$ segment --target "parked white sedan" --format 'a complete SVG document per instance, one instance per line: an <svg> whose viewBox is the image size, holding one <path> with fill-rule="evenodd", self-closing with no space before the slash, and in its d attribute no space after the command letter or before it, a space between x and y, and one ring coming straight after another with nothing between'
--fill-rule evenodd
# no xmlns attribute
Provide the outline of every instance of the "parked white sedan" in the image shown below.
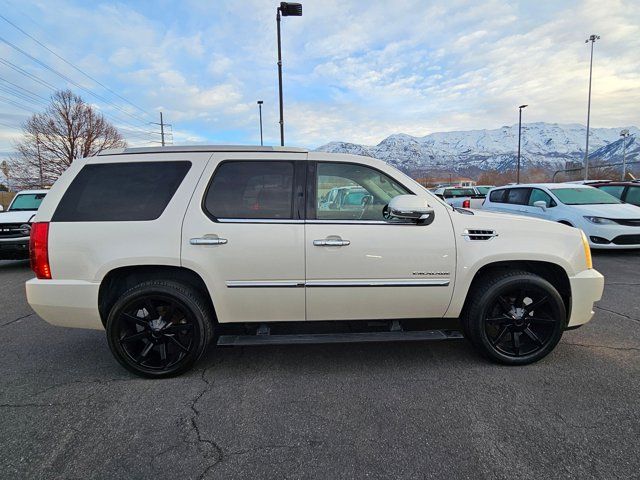
<svg viewBox="0 0 640 480"><path fill-rule="evenodd" d="M640 207L623 203L618 199L601 190L585 185L561 183L535 184L506 186L491 190L482 208L489 211L516 214L546 219L582 229L586 234L592 247L609 249L640 248Z"/></svg>

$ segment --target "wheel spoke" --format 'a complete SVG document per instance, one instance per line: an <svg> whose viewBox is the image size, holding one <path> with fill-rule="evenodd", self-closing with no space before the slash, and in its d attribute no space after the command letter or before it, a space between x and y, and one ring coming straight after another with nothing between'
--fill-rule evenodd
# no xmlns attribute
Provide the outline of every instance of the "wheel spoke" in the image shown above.
<svg viewBox="0 0 640 480"><path fill-rule="evenodd" d="M188 351L190 350L186 347L172 335L166 335L166 338L173 343L181 350L186 353L190 352Z"/></svg>
<svg viewBox="0 0 640 480"><path fill-rule="evenodd" d="M145 331L139 332L125 337L121 339L120 340L121 343L128 343L148 337L148 333L145 329Z"/></svg>
<svg viewBox="0 0 640 480"><path fill-rule="evenodd" d="M515 355L518 356L520 355L520 343L519 332L513 331L511 333Z"/></svg>
<svg viewBox="0 0 640 480"><path fill-rule="evenodd" d="M512 309L512 305L506 300L501 296L498 297L498 302L502 308L505 314L509 314L510 313Z"/></svg>
<svg viewBox="0 0 640 480"><path fill-rule="evenodd" d="M130 314L128 313L123 313L121 317L130 322L134 322L135 324L139 325L145 329L148 329L148 324L146 320Z"/></svg>
<svg viewBox="0 0 640 480"><path fill-rule="evenodd" d="M153 348L154 344L150 341L145 347L140 354L137 359L138 363L141 363L142 360L147 357L147 356Z"/></svg>
<svg viewBox="0 0 640 480"><path fill-rule="evenodd" d="M542 347L544 344L540 339L531 329L527 327L524 331L525 334L539 346Z"/></svg>
<svg viewBox="0 0 640 480"><path fill-rule="evenodd" d="M551 319L536 317L526 317L526 320L531 323L556 324L556 320L555 319Z"/></svg>
<svg viewBox="0 0 640 480"><path fill-rule="evenodd" d="M166 341L160 345L160 358L165 362L165 366L168 363L167 358L167 343Z"/></svg>
<svg viewBox="0 0 640 480"><path fill-rule="evenodd" d="M536 301L525 307L525 315L527 315L535 310L535 309L548 302L548 300L549 300L547 296L545 296L539 300Z"/></svg>
<svg viewBox="0 0 640 480"><path fill-rule="evenodd" d="M526 294L524 288L521 288L518 293L514 301L514 306L517 308L523 308L524 306L524 300L526 296Z"/></svg>
<svg viewBox="0 0 640 480"><path fill-rule="evenodd" d="M513 318L512 318L505 315L501 317L489 318L488 318L484 321L491 324L496 324L513 323Z"/></svg>
<svg viewBox="0 0 640 480"><path fill-rule="evenodd" d="M193 326L194 325L185 323L186 324L170 324L164 327L163 332L164 333L179 333L185 331L191 331L193 330Z"/></svg>
<svg viewBox="0 0 640 480"><path fill-rule="evenodd" d="M175 311L175 305L172 301L165 307L165 311L163 315L163 320L168 323L170 323L172 318L173 318Z"/></svg>
<svg viewBox="0 0 640 480"><path fill-rule="evenodd" d="M144 304L146 309L148 313L149 319L154 319L158 317L159 315L157 309L155 305L151 300L152 299L146 298Z"/></svg>
<svg viewBox="0 0 640 480"><path fill-rule="evenodd" d="M505 335L510 329L509 326L505 326L500 332L498 336L492 341L492 343L494 346L498 345Z"/></svg>

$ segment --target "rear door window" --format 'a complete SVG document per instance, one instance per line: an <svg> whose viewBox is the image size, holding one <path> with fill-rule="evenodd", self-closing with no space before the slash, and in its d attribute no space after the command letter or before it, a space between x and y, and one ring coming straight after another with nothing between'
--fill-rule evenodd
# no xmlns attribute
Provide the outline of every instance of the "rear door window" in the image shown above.
<svg viewBox="0 0 640 480"><path fill-rule="evenodd" d="M228 161L219 165L214 175L205 197L204 206L206 213L217 219L293 219L294 163L287 161Z"/></svg>
<svg viewBox="0 0 640 480"><path fill-rule="evenodd" d="M145 221L159 218L178 188L191 166L191 161L150 162L91 164L85 165L72 182L62 198L52 218L54 222L133 221Z"/></svg>
<svg viewBox="0 0 640 480"><path fill-rule="evenodd" d="M527 205L529 196L530 189L526 188L513 188L508 190L507 197L507 203L511 204L522 205Z"/></svg>

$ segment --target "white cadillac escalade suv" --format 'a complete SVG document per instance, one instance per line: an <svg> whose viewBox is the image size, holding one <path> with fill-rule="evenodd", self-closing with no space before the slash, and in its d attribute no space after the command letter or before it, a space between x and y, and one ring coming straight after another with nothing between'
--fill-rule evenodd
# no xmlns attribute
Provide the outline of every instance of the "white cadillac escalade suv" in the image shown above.
<svg viewBox="0 0 640 480"><path fill-rule="evenodd" d="M213 147L127 148L74 162L51 189L35 217L31 235L32 267L37 277L26 283L28 301L37 314L53 325L106 330L107 341L116 359L133 373L154 378L175 375L190 369L213 339L218 344L302 343L456 338L450 330L433 330L435 319L459 319L464 336L489 359L508 364L527 364L546 356L557 344L564 330L589 322L603 289L603 277L592 268L589 246L581 230L532 218L453 209L401 172L380 161L363 157L313 152L289 147ZM361 194L356 205L323 201L329 191L351 186Z"/></svg>

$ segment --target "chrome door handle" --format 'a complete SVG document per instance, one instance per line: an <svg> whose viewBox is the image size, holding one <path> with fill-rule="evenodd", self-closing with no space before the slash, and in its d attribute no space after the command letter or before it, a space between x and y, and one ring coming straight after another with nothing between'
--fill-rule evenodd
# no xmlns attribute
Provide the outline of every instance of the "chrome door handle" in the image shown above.
<svg viewBox="0 0 640 480"><path fill-rule="evenodd" d="M314 240L313 243L314 246L332 246L330 247L339 246L346 246L350 245L350 241L348 240L336 239L324 239L320 240Z"/></svg>
<svg viewBox="0 0 640 480"><path fill-rule="evenodd" d="M199 238L193 238L188 242L192 245L223 245L228 243L227 239L216 237L203 237Z"/></svg>

